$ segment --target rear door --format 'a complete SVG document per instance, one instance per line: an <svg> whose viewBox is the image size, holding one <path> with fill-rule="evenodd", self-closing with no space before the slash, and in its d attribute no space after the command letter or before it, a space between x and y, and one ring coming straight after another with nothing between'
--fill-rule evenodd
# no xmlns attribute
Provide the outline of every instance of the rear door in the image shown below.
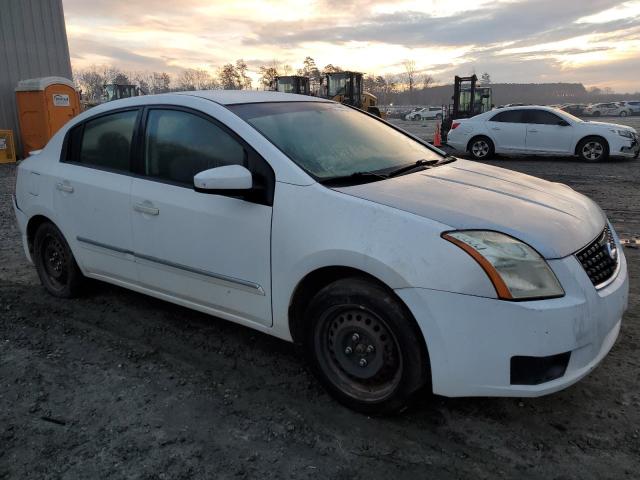
<svg viewBox="0 0 640 480"><path fill-rule="evenodd" d="M557 115L546 110L528 109L524 111L524 118L526 122L526 150L535 153L540 153L549 154L558 153L562 154L573 153L571 147L574 134L574 127Z"/></svg>
<svg viewBox="0 0 640 480"><path fill-rule="evenodd" d="M86 273L127 282L135 281L137 274L132 251L131 211L130 202L132 145L140 109L127 109L99 115L73 128L67 135L55 181L54 205L58 224L69 243L75 247L73 251Z"/></svg>
<svg viewBox="0 0 640 480"><path fill-rule="evenodd" d="M146 108L143 116L144 134L141 138L138 173L132 184L132 216L134 248L140 281L144 287L210 310L228 319L246 319L265 325L271 325L271 219L275 178L270 166L240 138L219 122L197 111L177 107L160 106ZM225 165L243 165L253 173L254 183L264 187L253 199L197 192L193 188L193 176L201 171Z"/></svg>
<svg viewBox="0 0 640 480"><path fill-rule="evenodd" d="M496 114L486 122L487 128L490 135L493 140L497 152L503 151L508 152L522 152L525 150L526 128L523 118L523 111L518 109L516 110L507 110Z"/></svg>

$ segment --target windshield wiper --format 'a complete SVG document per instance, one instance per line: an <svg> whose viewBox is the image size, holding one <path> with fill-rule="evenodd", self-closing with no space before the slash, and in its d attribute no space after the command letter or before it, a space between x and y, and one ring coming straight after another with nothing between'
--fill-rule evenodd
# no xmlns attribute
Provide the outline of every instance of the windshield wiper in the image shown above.
<svg viewBox="0 0 640 480"><path fill-rule="evenodd" d="M393 170L388 173L388 177L393 177L408 173L412 171L420 168L420 169L424 170L427 166L434 165L440 162L442 160L429 160L421 159L413 163Z"/></svg>
<svg viewBox="0 0 640 480"><path fill-rule="evenodd" d="M333 184L350 183L351 180L358 180L360 179L374 181L383 180L389 178L389 175L384 174L371 171L358 171L351 174L342 176L337 176L319 180L322 185Z"/></svg>

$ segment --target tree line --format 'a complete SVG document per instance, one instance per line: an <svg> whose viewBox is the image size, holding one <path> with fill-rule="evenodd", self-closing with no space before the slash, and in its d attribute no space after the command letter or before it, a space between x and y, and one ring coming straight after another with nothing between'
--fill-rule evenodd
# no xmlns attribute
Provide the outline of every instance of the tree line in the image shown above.
<svg viewBox="0 0 640 480"><path fill-rule="evenodd" d="M137 86L142 94L155 94L168 92L219 89L235 90L260 89L265 90L272 89L276 76L299 75L309 77L311 94L324 96L325 74L343 71L342 67L330 64L320 68L311 56L303 60L301 69L293 69L291 65L274 60L257 68L258 80L254 87L247 63L242 59L223 65L212 72L202 69L184 69L176 73L139 71L128 72L109 65L92 66L74 71L74 79L85 99L91 102L100 102L104 85L112 83ZM449 83L439 84L427 71L417 69L415 61L405 59L399 72L381 75L369 73L363 77L364 89L376 96L380 105L439 105L451 103L452 87ZM479 77L479 84L492 86L494 90L494 103L584 103L613 101L631 98L629 94L615 94L608 88L601 89L596 87L587 89L580 83L518 84L492 84L490 73L484 72Z"/></svg>

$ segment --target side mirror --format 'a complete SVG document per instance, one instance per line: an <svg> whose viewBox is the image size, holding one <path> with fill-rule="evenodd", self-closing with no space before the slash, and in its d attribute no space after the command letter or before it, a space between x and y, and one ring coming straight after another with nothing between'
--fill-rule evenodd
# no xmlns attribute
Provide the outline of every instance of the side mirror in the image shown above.
<svg viewBox="0 0 640 480"><path fill-rule="evenodd" d="M570 126L570 123L566 122L568 121L562 120L558 122L558 125L560 126L567 127L565 126Z"/></svg>
<svg viewBox="0 0 640 480"><path fill-rule="evenodd" d="M253 180L251 172L245 167L238 165L229 165L210 169L200 172L194 176L194 190L201 193L224 194L236 196L240 196L249 192L253 187Z"/></svg>

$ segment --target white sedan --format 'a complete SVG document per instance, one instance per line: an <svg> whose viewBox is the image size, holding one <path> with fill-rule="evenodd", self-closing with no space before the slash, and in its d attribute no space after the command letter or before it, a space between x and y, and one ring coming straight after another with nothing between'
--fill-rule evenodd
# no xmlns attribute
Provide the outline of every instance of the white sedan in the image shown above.
<svg viewBox="0 0 640 480"><path fill-rule="evenodd" d="M625 117L631 115L632 113L631 109L621 103L609 102L610 103L605 103L589 104L584 110L582 114L595 117L608 116L616 116Z"/></svg>
<svg viewBox="0 0 640 480"><path fill-rule="evenodd" d="M65 299L80 294L88 276L219 317L301 345L317 377L340 402L367 413L399 410L422 387L445 396L539 396L565 388L588 374L607 354L617 337L628 299L627 265L619 240L601 209L591 200L563 185L449 156L389 124L346 106L318 98L271 92L208 91L146 96L110 102L86 111L63 126L42 151L19 164L14 206L27 258L34 263L43 286L51 294Z"/></svg>
<svg viewBox="0 0 640 480"><path fill-rule="evenodd" d="M443 111L442 107L424 107L419 109L418 109L411 112L405 116L405 120L421 120L434 119L441 120L443 117Z"/></svg>
<svg viewBox="0 0 640 480"><path fill-rule="evenodd" d="M454 120L447 135L447 144L459 151L469 152L474 159L481 160L489 158L495 154L575 156L590 162L603 161L611 156L631 158L637 158L640 151L639 137L635 129L627 126L609 123L585 121L566 112L551 107L535 106L524 106L493 110L468 119Z"/></svg>

